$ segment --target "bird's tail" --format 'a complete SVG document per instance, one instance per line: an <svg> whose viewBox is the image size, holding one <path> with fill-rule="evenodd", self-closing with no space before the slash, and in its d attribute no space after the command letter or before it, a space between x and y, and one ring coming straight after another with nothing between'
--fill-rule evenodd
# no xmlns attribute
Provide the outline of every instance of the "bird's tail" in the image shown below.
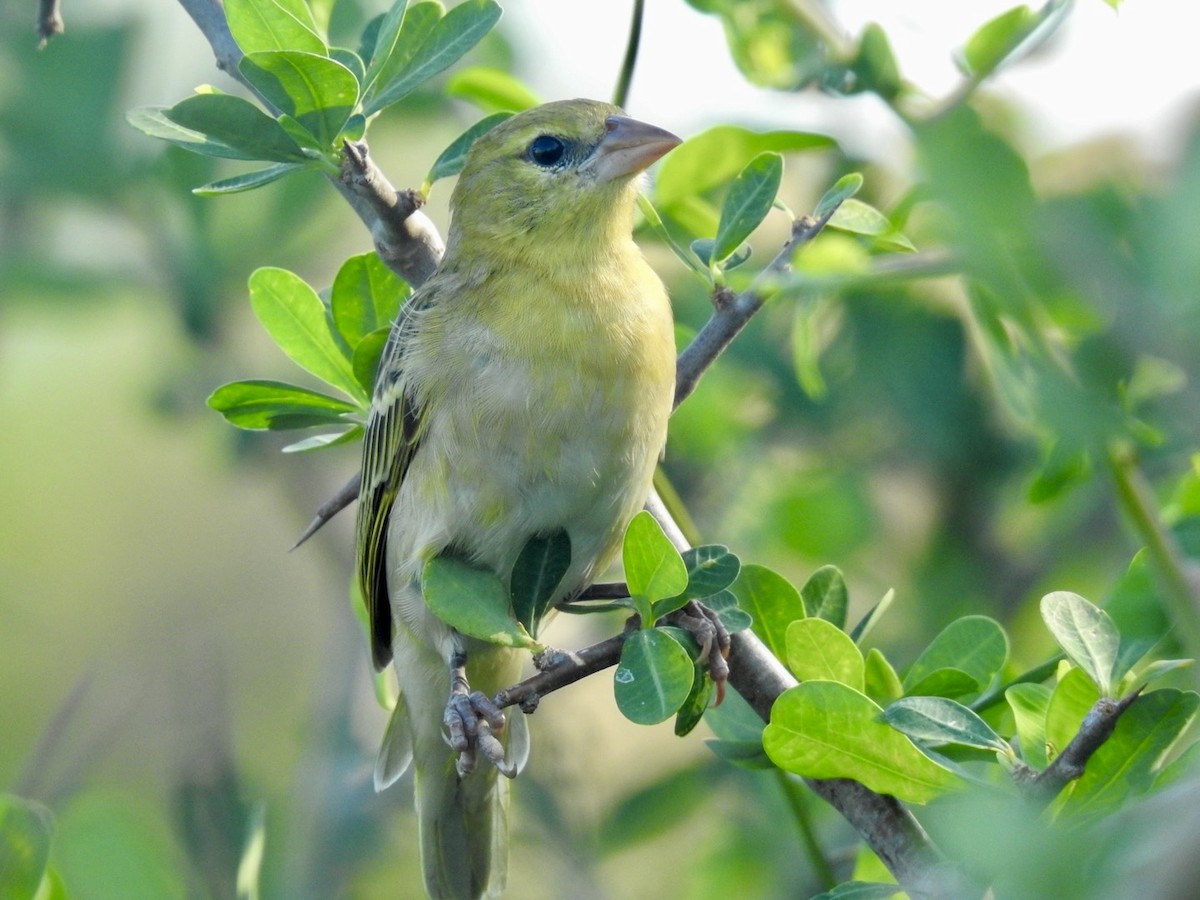
<svg viewBox="0 0 1200 900"><path fill-rule="evenodd" d="M503 890L507 873L507 817L509 786L508 779L500 776L494 766L482 761L473 773L462 779L455 770L455 755L447 749L441 760L418 760L415 773L416 803L420 834L420 852L426 889L433 900L468 900L496 896Z"/></svg>

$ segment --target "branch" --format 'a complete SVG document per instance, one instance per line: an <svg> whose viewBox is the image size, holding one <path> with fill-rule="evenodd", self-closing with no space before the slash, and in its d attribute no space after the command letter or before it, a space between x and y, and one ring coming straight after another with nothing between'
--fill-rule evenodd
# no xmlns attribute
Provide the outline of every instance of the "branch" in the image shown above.
<svg viewBox="0 0 1200 900"><path fill-rule="evenodd" d="M1044 805L1054 799L1069 782L1082 776L1090 758L1108 739L1114 731L1121 716L1141 695L1143 688L1139 689L1119 701L1108 698L1099 699L1085 717L1077 734L1048 767L1025 785L1030 795Z"/></svg>
<svg viewBox="0 0 1200 900"><path fill-rule="evenodd" d="M39 0L36 27L36 32L39 39L38 48L43 49L52 38L64 32L65 26L61 13L60 0Z"/></svg>

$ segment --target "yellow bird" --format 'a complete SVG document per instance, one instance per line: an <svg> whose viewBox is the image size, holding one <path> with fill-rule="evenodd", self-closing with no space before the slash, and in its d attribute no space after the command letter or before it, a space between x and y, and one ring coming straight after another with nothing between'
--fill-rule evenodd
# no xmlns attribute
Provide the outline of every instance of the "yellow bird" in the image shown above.
<svg viewBox="0 0 1200 900"><path fill-rule="evenodd" d="M451 199L452 220L444 259L399 314L381 360L365 437L358 523L358 579L369 614L374 663L395 666L401 693L377 768L377 787L394 781L413 759L424 883L432 898L474 898L502 890L506 867L506 784L493 765L472 766L476 748L512 773L528 751L522 714L503 718L487 698L520 678L521 652L463 636L438 619L421 598L420 579L424 563L444 552L494 572L506 585L519 552L531 538L566 529L572 558L554 602L578 594L615 557L627 523L645 502L665 441L674 388L675 347L669 297L630 235L640 172L680 142L667 131L626 117L609 103L573 100L550 103L516 115L479 139L471 149ZM507 761L487 749L496 731L505 740Z"/></svg>

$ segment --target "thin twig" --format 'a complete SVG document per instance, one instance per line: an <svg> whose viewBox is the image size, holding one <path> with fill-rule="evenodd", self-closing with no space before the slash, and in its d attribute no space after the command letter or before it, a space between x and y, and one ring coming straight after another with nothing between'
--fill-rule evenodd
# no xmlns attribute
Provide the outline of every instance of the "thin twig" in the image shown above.
<svg viewBox="0 0 1200 900"><path fill-rule="evenodd" d="M625 54L613 97L613 104L622 108L626 106L633 73L635 69L639 50L642 27L644 16L644 0L635 0L633 8L628 40Z"/></svg>
<svg viewBox="0 0 1200 900"><path fill-rule="evenodd" d="M65 24L61 12L61 5L60 0L39 0L36 27L36 32L39 39L38 44L39 49L43 49L52 38L64 32Z"/></svg>
<svg viewBox="0 0 1200 900"><path fill-rule="evenodd" d="M1044 804L1056 797L1069 782L1082 776L1091 757L1112 735L1122 714L1140 697L1143 689L1139 689L1119 701L1108 698L1099 699L1085 717L1077 734L1048 767L1025 785L1029 795Z"/></svg>

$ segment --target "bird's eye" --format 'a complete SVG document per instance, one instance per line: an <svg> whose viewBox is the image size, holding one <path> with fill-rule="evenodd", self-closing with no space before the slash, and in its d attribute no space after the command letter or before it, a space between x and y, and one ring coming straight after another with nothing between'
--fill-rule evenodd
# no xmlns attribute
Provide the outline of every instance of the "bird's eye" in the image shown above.
<svg viewBox="0 0 1200 900"><path fill-rule="evenodd" d="M559 163L567 149L563 141L550 135L540 135L531 142L528 152L533 162L540 166L549 167Z"/></svg>

